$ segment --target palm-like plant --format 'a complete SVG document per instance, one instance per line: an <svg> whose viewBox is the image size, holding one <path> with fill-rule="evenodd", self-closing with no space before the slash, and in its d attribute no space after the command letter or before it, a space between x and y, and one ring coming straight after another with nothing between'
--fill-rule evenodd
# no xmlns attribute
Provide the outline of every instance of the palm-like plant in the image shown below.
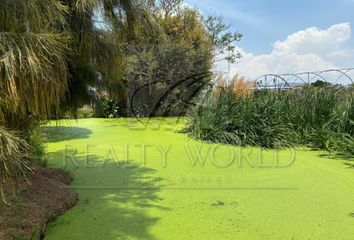
<svg viewBox="0 0 354 240"><path fill-rule="evenodd" d="M122 78L124 74L124 69L126 52L129 44L135 44L138 40L138 31L136 29L143 24L150 26L143 29L151 29L152 22L148 12L144 10L144 6L137 0L65 0L64 3L70 10L67 20L68 28L72 36L72 40L69 46L73 49L68 62L68 67L71 78L69 82L69 90L66 95L64 104L62 104L63 110L76 110L79 106L88 101L90 97L87 91L87 85L95 85L99 82L98 87L108 87L115 86L114 88L120 98L125 100L124 93L125 89L122 83ZM97 81L102 78L105 81Z"/></svg>
<svg viewBox="0 0 354 240"><path fill-rule="evenodd" d="M0 92L1 96L0 113L0 123L3 125L8 125L9 118L16 116L17 118L32 116L44 117L48 115L54 106L58 106L62 95L67 87L68 74L66 58L70 36L65 30L65 16L68 12L68 8L56 0L45 0L41 1L29 0L2 0L0 10Z"/></svg>
<svg viewBox="0 0 354 240"><path fill-rule="evenodd" d="M136 16L145 16L132 0L66 0L62 1L54 0L1 0L0 5L0 114L0 121L2 125L23 129L27 127L19 127L16 119L23 118L27 120L29 116L37 118L47 118L53 110L57 110L64 93L68 93L65 104L74 103L74 108L81 104L80 99L87 97L87 82L93 83L97 78L97 71L111 72L116 67L108 63L118 57L118 43L112 40L115 33L124 29L127 37L121 41L128 42L134 40ZM98 12L108 29L99 28L94 20ZM69 92L66 91L69 83Z"/></svg>
<svg viewBox="0 0 354 240"><path fill-rule="evenodd" d="M29 159L29 145L18 135L14 132L9 131L1 127L0 128L0 189L0 194L3 202L7 203L5 199L4 188L4 184L8 182L12 183L13 188L14 186L13 181L23 176L27 173L31 171L31 167Z"/></svg>
<svg viewBox="0 0 354 240"><path fill-rule="evenodd" d="M31 170L29 160L29 146L24 137L4 128L10 128L24 131L32 120L45 118L53 109L58 107L63 94L67 88L68 79L67 58L70 35L65 29L68 8L59 1L55 0L1 0L0 5L0 131L0 192L4 201L3 185L25 175Z"/></svg>
<svg viewBox="0 0 354 240"><path fill-rule="evenodd" d="M136 11L132 0L0 0L0 148L1 152L0 161L0 191L5 183L15 177L24 175L30 169L25 155L28 151L27 137L26 133L33 123L37 124L40 120L48 118L53 112L57 113L64 101L64 106L79 102L81 98L86 96L88 82L97 80L99 70L104 77L104 70L110 74L115 67L111 62L117 57L116 44L113 36L123 24L127 33L126 41L134 39L135 30L134 30ZM99 28L94 20L95 16L98 10L108 29ZM5 129L21 131L24 136L20 138L11 131ZM76 108L79 104L73 104Z"/></svg>

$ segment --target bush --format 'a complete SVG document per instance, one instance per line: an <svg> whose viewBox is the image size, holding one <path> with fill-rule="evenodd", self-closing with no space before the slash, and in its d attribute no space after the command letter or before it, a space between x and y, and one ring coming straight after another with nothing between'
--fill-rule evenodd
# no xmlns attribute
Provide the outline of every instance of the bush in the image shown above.
<svg viewBox="0 0 354 240"><path fill-rule="evenodd" d="M27 142L30 147L31 158L32 162L33 162L43 167L47 165L47 160L45 157L46 153L45 148L45 137L43 131L43 129L39 126L37 126L30 131L28 132L27 141Z"/></svg>
<svg viewBox="0 0 354 240"><path fill-rule="evenodd" d="M204 104L193 109L190 114L190 119L185 130L191 136L203 140L243 146L258 146L266 148L286 147L304 145L316 149L323 149L350 153L354 153L354 103L352 92L344 87L336 86L328 86L320 87L307 85L300 88L289 90L258 90L251 94L237 93L226 87L210 95Z"/></svg>
<svg viewBox="0 0 354 240"><path fill-rule="evenodd" d="M113 97L105 96L101 97L97 97L94 112L94 116L100 118L114 118L123 117L124 115L123 107L123 103L121 102L117 99Z"/></svg>
<svg viewBox="0 0 354 240"><path fill-rule="evenodd" d="M91 118L93 117L95 113L93 109L79 109L77 114L77 118Z"/></svg>

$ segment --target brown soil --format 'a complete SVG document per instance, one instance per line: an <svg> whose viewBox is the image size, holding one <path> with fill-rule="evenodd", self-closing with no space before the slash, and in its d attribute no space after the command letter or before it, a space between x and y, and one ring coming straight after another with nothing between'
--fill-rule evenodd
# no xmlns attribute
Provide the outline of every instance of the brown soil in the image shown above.
<svg viewBox="0 0 354 240"><path fill-rule="evenodd" d="M0 201L0 240L23 239L28 239L33 240L42 239L46 230L46 223L52 220L74 206L78 199L77 194L68 185L72 180L72 176L60 169L52 169L40 167L35 167L35 173L28 178L30 184L26 183L22 183L18 189L14 198L9 186L6 192L7 201L11 202L10 207Z"/></svg>

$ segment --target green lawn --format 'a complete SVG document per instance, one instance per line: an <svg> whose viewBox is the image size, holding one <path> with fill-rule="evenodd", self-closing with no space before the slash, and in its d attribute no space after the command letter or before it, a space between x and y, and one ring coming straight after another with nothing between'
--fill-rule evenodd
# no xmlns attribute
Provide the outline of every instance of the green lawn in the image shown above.
<svg viewBox="0 0 354 240"><path fill-rule="evenodd" d="M50 224L49 224L46 240L149 239L272 239L322 239L351 240L354 235L354 169L345 165L346 159L332 159L325 157L324 153L301 150L291 151L264 151L254 148L236 148L228 146L209 144L196 141L176 132L183 124L174 125L175 119L169 118L158 128L158 121L150 122L146 128L132 120L120 120L88 119L61 123L59 128L48 126L46 130L49 138L48 148L49 160L48 165L52 167L64 167L71 170L76 177L72 185L79 194L80 200L78 205ZM197 148L205 161L203 165L199 162L194 162ZM73 148L78 149L73 162ZM168 150L165 161L162 153Z"/></svg>

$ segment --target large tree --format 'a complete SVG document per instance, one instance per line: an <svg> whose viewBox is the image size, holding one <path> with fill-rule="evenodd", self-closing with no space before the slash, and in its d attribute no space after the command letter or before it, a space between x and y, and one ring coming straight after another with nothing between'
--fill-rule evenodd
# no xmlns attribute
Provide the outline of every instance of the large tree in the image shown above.
<svg viewBox="0 0 354 240"><path fill-rule="evenodd" d="M59 104L63 110L75 110L89 99L87 85L94 85L98 80L116 78L117 71L122 65L122 55L126 44L130 44L137 40L137 22L149 24L148 15L139 1L126 0L3 0L0 3L0 92L1 96L0 109L0 123L5 126L22 130L28 128L26 123L47 118L52 114L56 115L59 110Z"/></svg>
<svg viewBox="0 0 354 240"><path fill-rule="evenodd" d="M136 16L140 15L131 0L0 0L0 190L2 189L2 185L13 177L20 176L30 169L28 167L30 134L32 128L42 120L47 119L59 113L62 108L72 109L81 105L87 96L88 84L100 79L115 66L107 63L118 54L115 47L116 41L112 41L112 35L121 28L120 23L124 23L126 34L126 41L134 41ZM95 20L97 15L101 16L107 27L101 29ZM97 67L101 64L106 67Z"/></svg>
<svg viewBox="0 0 354 240"><path fill-rule="evenodd" d="M67 65L67 52L70 51L69 46L71 39L71 35L66 28L66 16L69 11L68 7L55 0L45 0L41 1L27 0L2 0L0 3L0 97L0 125L12 128L21 128L23 123L22 119L27 119L38 116L44 117L49 115L53 107L57 107L60 102L61 98L67 87L69 75Z"/></svg>
<svg viewBox="0 0 354 240"><path fill-rule="evenodd" d="M160 84L149 88L150 94L172 84L171 91L173 98L162 104L174 105L199 91L205 82L201 80L198 84L188 83L177 89L173 86L180 80L196 73L204 72L210 69L214 53L229 47L238 36L223 32L225 28L218 19L204 20L197 10L184 7L181 0L16 0L0 0L0 151L13 149L13 156L19 161L9 161L10 157L0 157L0 183L4 183L4 176L20 176L28 167L28 162L17 159L20 155L27 156L32 128L38 125L40 121L55 117L64 111L74 111L89 100L89 86L93 89L106 91L122 101L127 97L128 80L147 81L160 80ZM134 69L140 68L141 60L145 53L152 57L146 69L152 69L152 75L143 79ZM11 156L11 150L5 153Z"/></svg>
<svg viewBox="0 0 354 240"><path fill-rule="evenodd" d="M233 62L240 56L234 43L240 40L242 36L239 32L232 32L228 26L221 17L203 16L198 9L184 5L182 0L145 0L146 9L148 9L157 27L151 28L158 32L157 36L146 31L144 27L137 27L136 34L144 41L137 41L130 45L125 68L127 85L129 113L134 116L154 116L183 114L196 97L211 83L211 68L216 59L228 52L227 61ZM110 94L114 94L115 89L110 87ZM143 26L139 22L138 26Z"/></svg>

